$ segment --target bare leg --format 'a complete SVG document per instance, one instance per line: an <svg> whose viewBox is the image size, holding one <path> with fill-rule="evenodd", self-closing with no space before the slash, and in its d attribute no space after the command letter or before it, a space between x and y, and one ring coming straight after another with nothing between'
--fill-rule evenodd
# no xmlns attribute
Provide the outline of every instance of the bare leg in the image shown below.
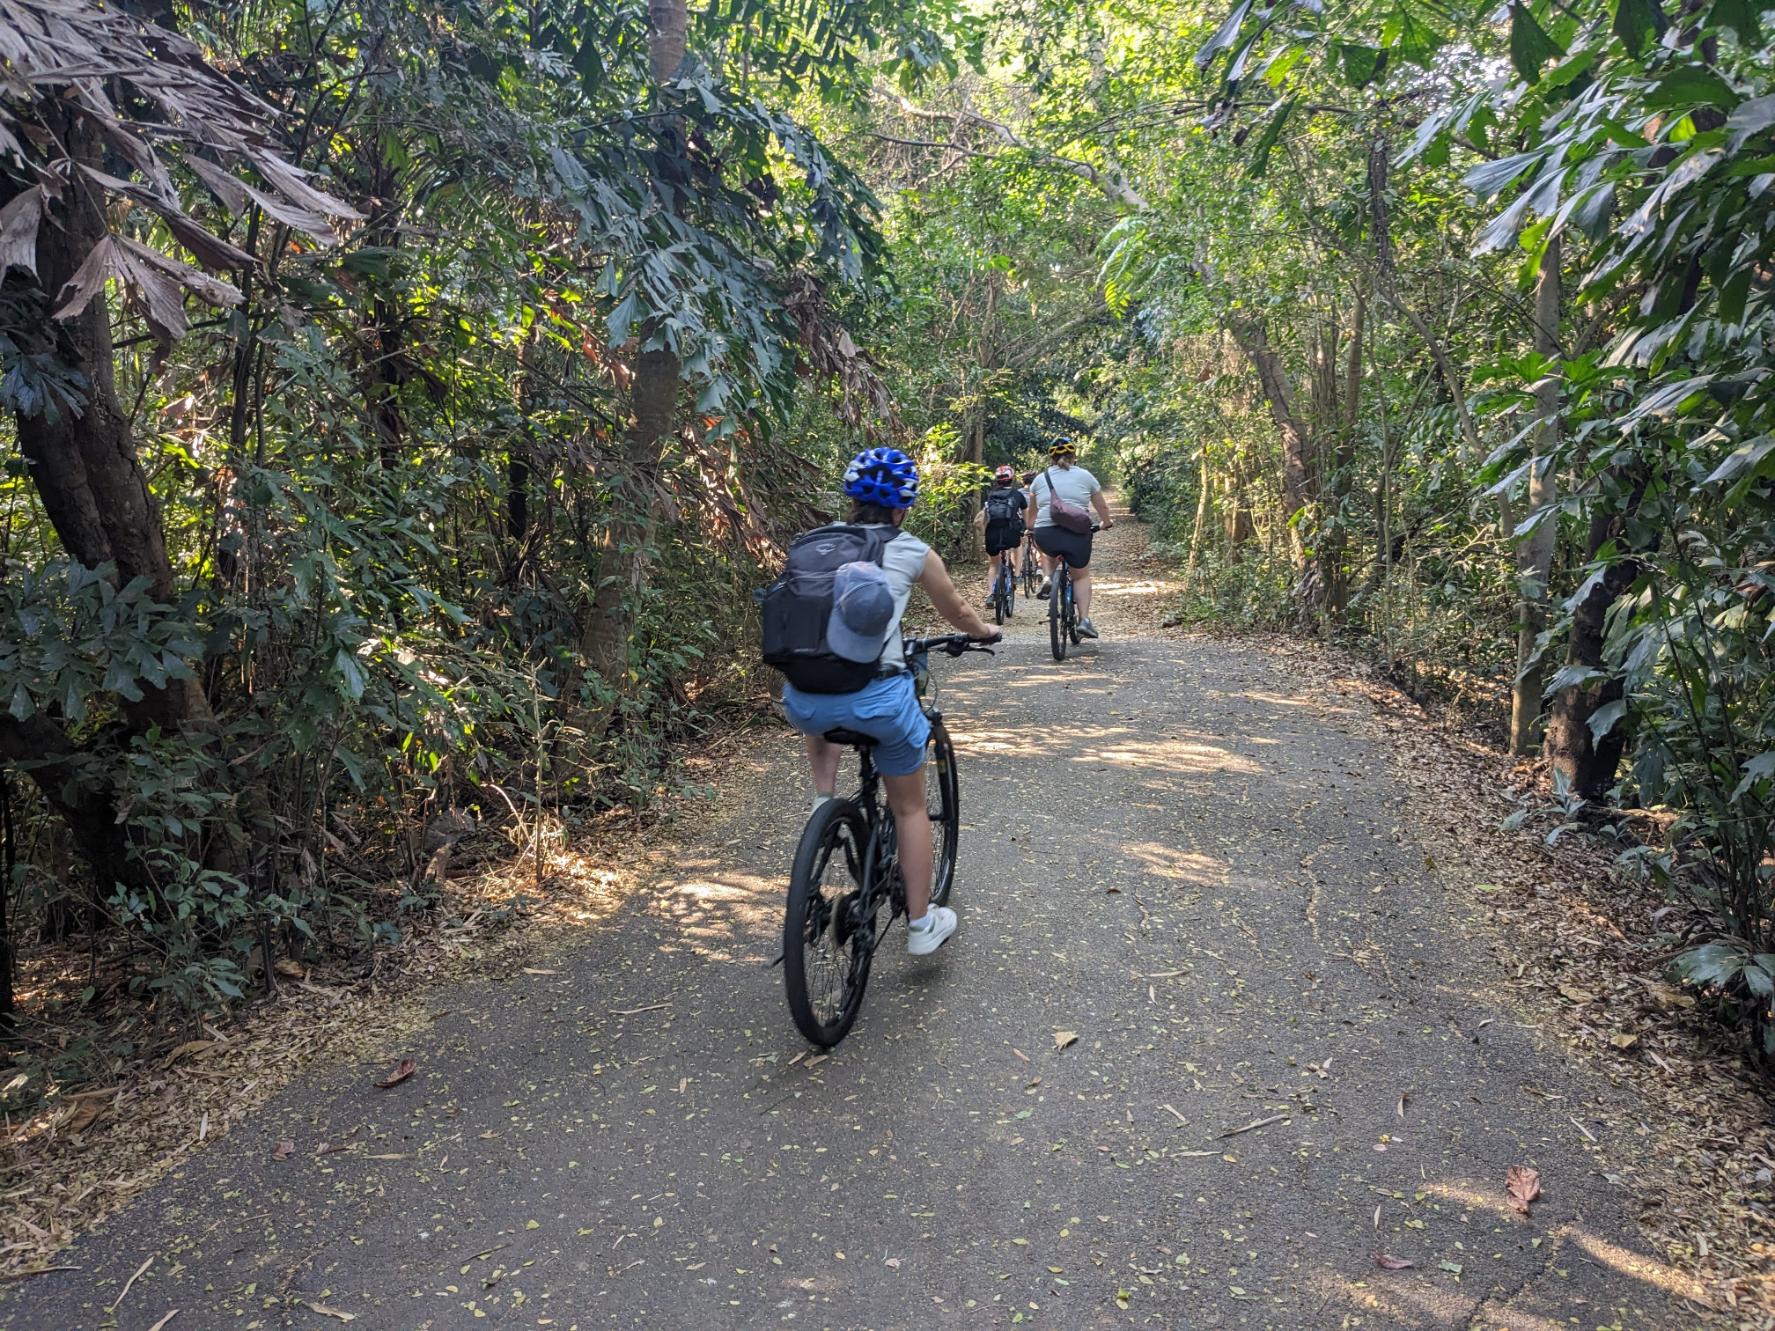
<svg viewBox="0 0 1775 1331"><path fill-rule="evenodd" d="M921 919L927 912L930 900L934 857L931 825L926 803L926 775L922 767L907 776L884 776L887 798L894 815L897 830L900 864L904 880L909 921Z"/></svg>
<svg viewBox="0 0 1775 1331"><path fill-rule="evenodd" d="M842 755L841 748L816 735L805 735L806 752L809 758L816 795L831 796L835 794L838 769Z"/></svg>
<svg viewBox="0 0 1775 1331"><path fill-rule="evenodd" d="M993 554L987 557L985 569L985 599L990 603L995 591L996 577L999 560L999 555Z"/></svg>
<svg viewBox="0 0 1775 1331"><path fill-rule="evenodd" d="M1072 572L1074 598L1079 618L1088 618L1091 601L1091 577L1088 569L1074 568Z"/></svg>

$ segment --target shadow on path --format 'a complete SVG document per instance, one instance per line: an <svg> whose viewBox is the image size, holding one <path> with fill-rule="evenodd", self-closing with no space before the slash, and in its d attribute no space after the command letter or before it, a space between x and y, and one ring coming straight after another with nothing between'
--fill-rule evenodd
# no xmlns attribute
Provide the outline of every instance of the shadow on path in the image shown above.
<svg viewBox="0 0 1775 1331"><path fill-rule="evenodd" d="M1488 996L1493 977L1429 884L1379 754L1344 719L1303 701L1276 667L1244 648L1142 635L1121 611L1159 592L1105 540L1099 645L1057 665L1028 615L999 659L937 664L962 756L961 933L935 958L913 962L890 936L856 1031L831 1057L812 1056L792 1032L776 957L783 882L805 797L790 737L767 736L726 775L720 810L689 829L650 891L537 972L444 994L409 1083L383 1093L363 1066L319 1071L66 1254L78 1267L6 1291L0 1325L22 1331L147 1330L176 1307L169 1329L334 1327L344 1313L368 1328L908 1326L1646 1329L1690 1327L1682 1279L1639 1250L1625 1192L1597 1174L1582 1137L1633 1118L1627 1095L1562 1062ZM1503 1177L1513 1162L1539 1168L1547 1193L1528 1220L1509 1210ZM111 1313L126 1281L150 1254L157 1259ZM1377 1251L1416 1265L1379 1270Z"/></svg>

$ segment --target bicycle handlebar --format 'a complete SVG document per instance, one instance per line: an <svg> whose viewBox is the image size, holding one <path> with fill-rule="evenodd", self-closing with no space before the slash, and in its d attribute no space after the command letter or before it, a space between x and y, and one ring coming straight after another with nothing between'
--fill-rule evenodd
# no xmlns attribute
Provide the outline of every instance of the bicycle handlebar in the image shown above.
<svg viewBox="0 0 1775 1331"><path fill-rule="evenodd" d="M991 640L979 640L964 634L952 634L921 638L907 638L902 641L903 652L908 656L927 654L935 649L955 658L971 650L993 654L990 643L999 641L1002 635L997 635Z"/></svg>

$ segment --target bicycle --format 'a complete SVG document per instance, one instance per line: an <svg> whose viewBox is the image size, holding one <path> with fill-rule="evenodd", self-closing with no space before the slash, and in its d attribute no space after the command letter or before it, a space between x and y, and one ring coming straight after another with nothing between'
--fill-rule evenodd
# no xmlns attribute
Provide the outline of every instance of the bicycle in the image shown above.
<svg viewBox="0 0 1775 1331"><path fill-rule="evenodd" d="M1018 575L1009 550L999 552L992 597L992 602L996 623L1001 625L1014 614Z"/></svg>
<svg viewBox="0 0 1775 1331"><path fill-rule="evenodd" d="M904 885L899 869L896 827L873 762L874 739L858 732L839 728L825 733L826 740L859 750L860 784L855 795L825 801L808 821L796 850L784 922L783 955L787 1003L798 1030L813 1044L831 1048L845 1037L859 1013L875 950L906 908ZM936 839L931 904L946 905L953 888L959 833L958 782L953 745L929 687L928 653L937 649L955 658L969 651L991 652L990 646L960 634L905 640L903 646L931 731L925 764L927 803ZM843 866L829 885L826 876L838 860ZM884 905L889 909L885 926L878 920Z"/></svg>
<svg viewBox="0 0 1775 1331"><path fill-rule="evenodd" d="M1063 661L1070 646L1075 646L1082 640L1077 628L1078 616L1074 595L1070 564L1065 554L1056 556L1056 566L1049 595L1049 621L1051 654L1056 661ZM1101 524L1093 523L1090 529L1093 534L1101 529Z"/></svg>
<svg viewBox="0 0 1775 1331"><path fill-rule="evenodd" d="M1035 597L1040 587L1042 579L1040 564L1037 558L1033 539L1026 537L1023 546L1023 554L1021 566L1021 574L1025 599Z"/></svg>

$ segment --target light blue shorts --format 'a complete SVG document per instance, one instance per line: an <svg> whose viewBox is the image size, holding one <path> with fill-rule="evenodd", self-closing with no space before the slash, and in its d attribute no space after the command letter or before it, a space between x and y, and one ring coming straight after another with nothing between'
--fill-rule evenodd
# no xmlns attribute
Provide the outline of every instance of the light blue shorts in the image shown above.
<svg viewBox="0 0 1775 1331"><path fill-rule="evenodd" d="M931 727L920 706L910 673L901 673L876 680L858 692L846 694L815 694L802 692L786 684L783 693L784 710L791 725L803 734L820 735L833 728L851 729L875 738L874 762L878 771L885 776L906 776L921 768Z"/></svg>

